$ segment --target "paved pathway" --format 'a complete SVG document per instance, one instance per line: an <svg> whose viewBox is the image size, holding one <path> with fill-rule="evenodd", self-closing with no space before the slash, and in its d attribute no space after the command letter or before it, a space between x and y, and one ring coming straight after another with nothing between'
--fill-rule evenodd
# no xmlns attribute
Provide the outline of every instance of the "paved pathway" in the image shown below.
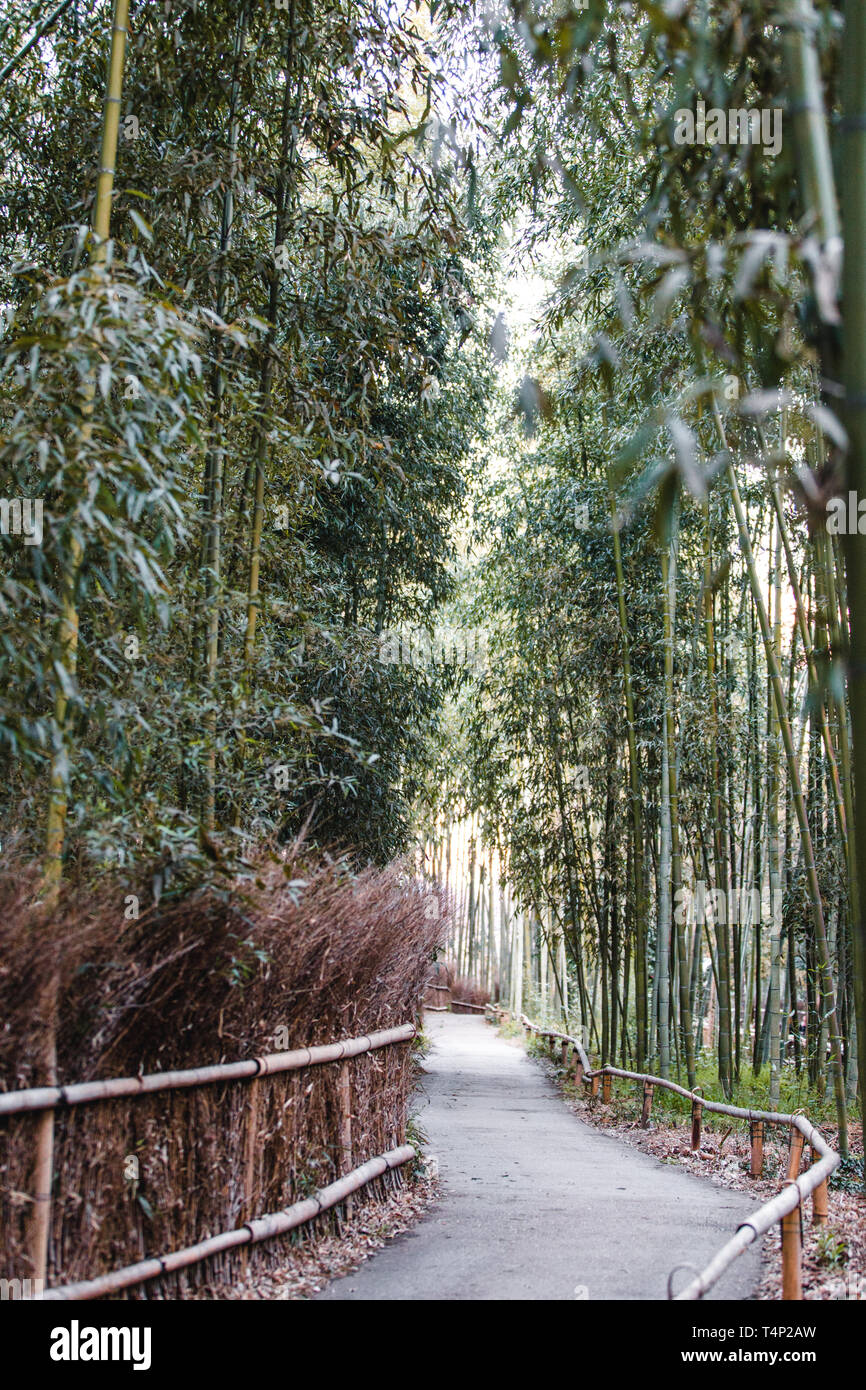
<svg viewBox="0 0 866 1390"><path fill-rule="evenodd" d="M439 1158L442 1197L410 1231L394 1240L353 1273L333 1282L317 1298L325 1300L664 1300L668 1272L681 1261L702 1267L756 1204L752 1197L721 1188L633 1149L573 1116L540 1066L478 1017L429 1013L426 1026L434 1041L417 1108L419 1124L428 1137L428 1151ZM759 1252L751 1248L722 1279L715 1296L730 1299L748 1299L759 1276ZM688 1281L687 1271L680 1271L676 1288Z"/></svg>

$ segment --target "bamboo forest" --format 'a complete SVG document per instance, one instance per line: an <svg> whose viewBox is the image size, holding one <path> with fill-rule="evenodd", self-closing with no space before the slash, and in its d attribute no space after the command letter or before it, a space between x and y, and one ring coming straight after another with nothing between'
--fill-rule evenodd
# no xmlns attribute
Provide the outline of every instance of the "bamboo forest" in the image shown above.
<svg viewBox="0 0 866 1390"><path fill-rule="evenodd" d="M44 1322L50 1362L116 1360L158 1372L162 1305L268 1300L763 1300L820 1302L866 1298L862 1080L866 1073L866 496L866 2L857 0L265 0L5 0L0 43L0 1299L92 1301L87 1323ZM713 1301L671 1327L670 1360L824 1360L790 1312L782 1343L758 1319L721 1353L688 1350L719 1330ZM207 1368L202 1349L174 1364Z"/></svg>

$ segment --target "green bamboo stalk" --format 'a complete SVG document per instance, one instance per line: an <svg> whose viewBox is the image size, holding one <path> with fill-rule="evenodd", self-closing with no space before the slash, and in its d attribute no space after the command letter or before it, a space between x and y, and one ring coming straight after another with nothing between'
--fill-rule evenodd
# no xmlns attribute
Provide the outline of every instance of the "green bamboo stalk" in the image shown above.
<svg viewBox="0 0 866 1390"><path fill-rule="evenodd" d="M712 588L712 537L708 499L704 511L704 586L706 662L710 707L711 816L713 840L715 885L724 891L727 903L729 888L722 841L722 806L718 749L718 711L716 687L716 674L714 604ZM732 1091L730 949L727 916L723 913L723 919L715 924L718 972L717 990L719 1007L719 1077L725 1096L730 1098Z"/></svg>
<svg viewBox="0 0 866 1390"><path fill-rule="evenodd" d="M636 1067L639 1072L644 1069L647 1042L646 993L646 951L648 902L644 879L643 858L643 822L639 769L635 728L635 716L632 684L630 647L625 598L625 587L619 534L613 492L609 491L622 653L622 662L629 760L629 777L633 838L632 867L635 910L635 953Z"/></svg>
<svg viewBox="0 0 866 1390"><path fill-rule="evenodd" d="M106 95L104 106L100 160L93 223L95 246L91 264L95 267L105 264L109 236L127 33L129 0L115 0ZM68 762L66 750L67 698L58 684L54 705L57 742L51 761L50 792L46 830L45 873L50 892L56 891L62 875L62 860L67 812L65 769ZM80 541L73 535L62 589L61 614L58 632L59 660L69 679L68 684L74 683L77 670L79 623L75 594L83 553ZM95 385L91 385L84 409L85 422L82 432L82 444L89 438L90 428L87 422L93 408Z"/></svg>
<svg viewBox="0 0 866 1390"><path fill-rule="evenodd" d="M26 55L54 26L73 2L73 0L61 0L61 2L55 9L37 28L31 36L5 65L0 72L0 85L4 82L15 70Z"/></svg>
<svg viewBox="0 0 866 1390"><path fill-rule="evenodd" d="M216 815L216 736L217 720L215 692L219 655L221 565L224 455L224 402L225 378L221 339L217 346L214 376L213 434L217 441L208 454L205 483L205 596L206 632L205 675L210 704L205 721L207 737L203 817L206 830L214 831ZM239 68L246 35L247 7L244 2L239 10L234 39L234 62L229 114L229 176L224 193L221 226L216 313L222 319L225 312L225 262L232 245L234 217L234 188L237 166L238 131Z"/></svg>
<svg viewBox="0 0 866 1390"><path fill-rule="evenodd" d="M673 565L675 538L672 534L669 543L663 545L661 558L664 624L664 660L665 728L668 751L668 799L671 828L671 886L672 900L676 905L682 881L682 868L680 839L674 698L675 569ZM676 921L676 912L674 916L680 1013L679 1023L683 1041L689 1088L696 1084L694 1041L690 1012L689 989L690 984L684 923Z"/></svg>
<svg viewBox="0 0 866 1390"><path fill-rule="evenodd" d="M93 223L95 246L92 263L94 267L104 264L107 256L127 33L129 0L114 0L106 98L104 103L100 160ZM59 682L54 699L55 746L52 754L45 848L45 880L47 905L55 904L59 895L67 818L66 768L68 740L68 701ZM34 1162L34 1202L29 1241L33 1277L45 1282L50 1224L54 1136L53 1110L42 1112L37 1125ZM76 680L80 615L76 600L77 581L84 554L81 542L73 535L61 591L61 612L58 628L59 661L70 685ZM43 1005L45 1043L41 1063L41 1085L54 1085L56 1077L56 1020L58 980L52 973ZM82 444L89 438L95 388L92 384L85 402Z"/></svg>
<svg viewBox="0 0 866 1390"><path fill-rule="evenodd" d="M778 720L770 690L768 706L768 720L769 730L767 768L770 910L770 967L768 996L769 1062L770 1071L769 1100L771 1109L778 1104L780 1084L780 1029L781 891L779 829L779 804L780 758ZM776 663L780 667L782 650L781 562L782 542L781 529L777 523L772 588L774 605L773 644Z"/></svg>
<svg viewBox="0 0 866 1390"><path fill-rule="evenodd" d="M658 906L655 967L657 1016L659 1074L667 1080L670 1070L670 1033L669 1026L670 1004L670 942L672 922L671 901L671 826L669 784L669 749L665 725L663 731L662 746L660 826L657 885L657 902Z"/></svg>
<svg viewBox="0 0 866 1390"><path fill-rule="evenodd" d="M833 780L831 771L831 785L836 796L836 782L840 780L845 827L851 827L852 833L843 832L845 855L848 873L848 916L849 932L853 931L853 924L857 919L859 896L859 868L854 850L853 829L855 824L848 708L844 699L839 700L834 697L837 715L837 736L839 748L839 767L837 780ZM823 574L828 599L830 638L834 655L844 651L850 638L844 635L841 626L834 554L831 535L826 530L820 533L820 543L823 550ZM843 830L839 806L837 800L837 821ZM849 1029L849 1052L851 1047L851 1038Z"/></svg>
<svg viewBox="0 0 866 1390"><path fill-rule="evenodd" d="M250 682L259 605L261 550L264 516L265 471L268 453L268 430L265 418L272 392L274 372L274 349L280 293L283 275L280 265L276 261L271 271L267 317L268 329L264 343L260 398L261 417L255 449L255 492L247 590L246 630L244 640L244 666L247 684ZM274 228L274 244L276 252L284 245L288 227L290 170L294 162L295 142L291 95L294 74L295 28L295 3L291 0L288 18L288 34L285 67L285 81L281 122L280 154L276 185L276 210Z"/></svg>
<svg viewBox="0 0 866 1390"><path fill-rule="evenodd" d="M846 398L846 420L849 443L846 466L848 487L862 497L866 496L866 33L866 8L861 0L846 0L844 42L842 46L842 167L846 170L842 186L842 216L846 248L843 272L843 380ZM866 863L866 733L866 538L854 533L847 537L847 589L850 615L851 647L848 684L853 736L852 763L855 810L852 859ZM860 875L856 906L851 922L861 1089L866 1083L866 898L863 879Z"/></svg>
<svg viewBox="0 0 866 1390"><path fill-rule="evenodd" d="M776 518L782 538L792 595L794 599L796 620L805 651L810 688L816 691L818 687L818 679L805 611L801 594L790 535L776 478L770 478L770 490ZM829 767L844 851L851 870L848 829L849 815L826 711L822 700L820 711L821 734Z"/></svg>
<svg viewBox="0 0 866 1390"><path fill-rule="evenodd" d="M841 252L840 229L827 122L824 105L819 57L813 37L819 21L810 0L788 0L783 9L783 60L793 99L789 105L789 114L792 118L800 188L803 196L805 217L813 226L831 261Z"/></svg>

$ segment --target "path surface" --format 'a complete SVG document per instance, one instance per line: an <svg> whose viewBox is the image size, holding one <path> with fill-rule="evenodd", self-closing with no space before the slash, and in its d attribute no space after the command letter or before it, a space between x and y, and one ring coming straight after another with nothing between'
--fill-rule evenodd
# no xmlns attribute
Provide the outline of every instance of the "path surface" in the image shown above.
<svg viewBox="0 0 866 1390"><path fill-rule="evenodd" d="M703 1267L756 1204L752 1197L715 1186L631 1148L577 1119L562 1101L546 1073L518 1046L501 1039L481 1018L432 1013L425 1022L435 1048L426 1061L417 1119L439 1161L443 1196L416 1226L384 1247L356 1271L330 1284L317 1298L325 1300L559 1300L665 1299L668 1272L681 1261ZM759 1254L751 1248L722 1279L717 1298L748 1299L759 1276ZM688 1281L688 1271L680 1271L676 1288Z"/></svg>

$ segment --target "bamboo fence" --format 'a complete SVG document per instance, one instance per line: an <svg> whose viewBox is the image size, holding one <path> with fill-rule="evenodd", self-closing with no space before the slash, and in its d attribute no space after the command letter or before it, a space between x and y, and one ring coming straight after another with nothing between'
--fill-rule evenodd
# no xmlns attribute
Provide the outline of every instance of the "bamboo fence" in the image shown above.
<svg viewBox="0 0 866 1390"><path fill-rule="evenodd" d="M194 1265L210 1257L286 1233L316 1218L320 1213L350 1199L354 1192L414 1158L415 1148L402 1143L352 1169L352 1123L349 1063L352 1058L410 1041L417 1035L414 1023L324 1045L265 1055L241 1061L138 1076L106 1079L63 1086L30 1088L0 1095L0 1117L62 1111L77 1106L150 1096L155 1093L193 1089L236 1081L252 1082L259 1078L340 1062L340 1075L338 1084L341 1167L348 1168L337 1180L280 1211L267 1214L183 1248L147 1258L102 1275L49 1288L36 1297L46 1301L87 1300L111 1294Z"/></svg>

